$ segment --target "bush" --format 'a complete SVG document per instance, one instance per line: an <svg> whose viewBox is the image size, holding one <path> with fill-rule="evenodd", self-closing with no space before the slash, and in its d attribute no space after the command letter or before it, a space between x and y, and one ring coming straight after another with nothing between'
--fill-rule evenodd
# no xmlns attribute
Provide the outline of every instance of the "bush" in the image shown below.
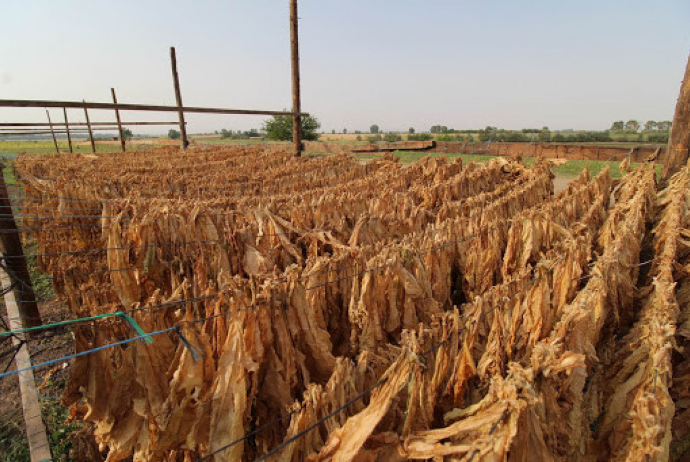
<svg viewBox="0 0 690 462"><path fill-rule="evenodd" d="M408 135L408 141L428 141L433 139L433 135L426 133L419 133L415 134L412 134Z"/></svg>
<svg viewBox="0 0 690 462"><path fill-rule="evenodd" d="M180 139L181 135L179 131L172 129L170 129L168 133L168 138L172 140L175 140Z"/></svg>
<svg viewBox="0 0 690 462"><path fill-rule="evenodd" d="M668 143L669 136L669 132L657 132L653 133L649 133L647 140L652 143Z"/></svg>
<svg viewBox="0 0 690 462"><path fill-rule="evenodd" d="M393 133L389 133L385 135L384 140L387 142L397 142L402 140L402 139L401 135Z"/></svg>
<svg viewBox="0 0 690 462"><path fill-rule="evenodd" d="M370 143L378 143L382 139L380 135L376 134L376 135L369 136L367 137L367 141Z"/></svg>

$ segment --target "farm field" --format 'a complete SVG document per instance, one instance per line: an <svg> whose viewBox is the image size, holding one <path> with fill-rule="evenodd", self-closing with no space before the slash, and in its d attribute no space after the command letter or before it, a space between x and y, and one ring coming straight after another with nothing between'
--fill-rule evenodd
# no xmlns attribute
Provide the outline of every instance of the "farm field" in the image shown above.
<svg viewBox="0 0 690 462"><path fill-rule="evenodd" d="M680 459L690 439L689 351L685 324L690 317L685 266L690 264L685 237L690 226L690 176L686 167L660 189L652 165L614 166L605 163L572 165L568 186L554 193L554 164L532 159L428 156L402 152L365 161L349 155L294 158L289 153L255 147L208 146L184 151L167 148L108 156L22 155L15 162L20 225L37 245L33 255L74 322L68 326L78 357L36 369L40 380L57 372L67 377L62 397L75 420L86 422L74 447L74 457L147 460L476 460L645 460Z"/></svg>

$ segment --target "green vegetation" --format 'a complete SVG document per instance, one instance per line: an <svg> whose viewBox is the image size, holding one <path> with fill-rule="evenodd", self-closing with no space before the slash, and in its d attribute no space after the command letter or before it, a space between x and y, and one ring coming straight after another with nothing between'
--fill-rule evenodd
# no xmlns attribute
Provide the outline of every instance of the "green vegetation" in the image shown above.
<svg viewBox="0 0 690 462"><path fill-rule="evenodd" d="M426 133L421 133L417 134L412 134L408 135L408 141L428 141L433 139L433 135Z"/></svg>
<svg viewBox="0 0 690 462"><path fill-rule="evenodd" d="M22 141L0 141L0 156L15 156L21 153L36 154L55 154L55 147L52 140L24 140ZM120 142L97 142L96 145L98 153L121 152ZM159 146L142 140L137 140L127 143L126 147L128 151L157 148ZM77 142L73 141L73 151L76 153L92 153L91 144L87 140ZM61 153L68 153L68 144L66 140L58 140L58 146Z"/></svg>
<svg viewBox="0 0 690 462"><path fill-rule="evenodd" d="M174 129L170 129L168 132L168 139L175 140L180 139L181 135L180 132Z"/></svg>
<svg viewBox="0 0 690 462"><path fill-rule="evenodd" d="M223 129L220 133L221 134L221 138L226 139L244 140L253 139L259 139L263 140L263 138L257 129L252 129L243 132L239 130L236 131ZM290 129L293 127L290 123Z"/></svg>
<svg viewBox="0 0 690 462"><path fill-rule="evenodd" d="M82 427L82 423L66 423L69 416L68 409L55 400L41 399L41 406L42 415L47 427L49 444L55 461L69 460L69 453L72 445L68 435ZM30 455L27 438L24 429L15 421L4 419L0 421L0 462L30 462ZM48 386L55 385L49 383Z"/></svg>
<svg viewBox="0 0 690 462"><path fill-rule="evenodd" d="M293 117L285 115L277 115L270 119L264 122L263 129L266 133L269 140L280 141L292 141L293 131ZM318 139L318 135L317 131L320 127L320 123L315 117L309 116L302 116L302 139L306 141L314 141Z"/></svg>

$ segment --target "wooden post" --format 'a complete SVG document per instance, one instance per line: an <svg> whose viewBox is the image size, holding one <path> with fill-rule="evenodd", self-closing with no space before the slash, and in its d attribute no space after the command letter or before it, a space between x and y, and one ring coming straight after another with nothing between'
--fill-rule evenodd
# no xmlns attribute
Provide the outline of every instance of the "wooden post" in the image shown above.
<svg viewBox="0 0 690 462"><path fill-rule="evenodd" d="M666 151L659 156L659 162L664 165L663 178L667 179L684 167L688 161L690 141L690 57L689 57L681 87L679 96L676 107Z"/></svg>
<svg viewBox="0 0 690 462"><path fill-rule="evenodd" d="M300 158L303 148L302 142L301 111L300 76L299 56L298 15L297 0L290 0L291 42L292 85L293 89L293 140L295 151L295 156Z"/></svg>
<svg viewBox="0 0 690 462"><path fill-rule="evenodd" d="M66 108L63 108L65 122L66 132L68 142L69 150L70 153L73 153L73 149L72 145L68 119L67 114Z"/></svg>
<svg viewBox="0 0 690 462"><path fill-rule="evenodd" d="M48 109L46 109L46 112L50 128L56 151L56 153L60 153L59 149L54 129L53 130L53 125L50 117Z"/></svg>
<svg viewBox="0 0 690 462"><path fill-rule="evenodd" d="M33 370L29 370L18 373L19 385L26 430L31 462L51 461L52 457L44 423L42 417L39 399L39 394L34 386L35 382ZM27 334L20 333L14 335L12 339L14 347L18 348L15 358L17 369L23 369L31 366L31 360L27 344L22 342L26 340ZM17 330L22 328L21 318L14 292L10 289L4 296L10 330ZM3 289L7 289L12 286L11 280L5 272L0 270L0 281Z"/></svg>
<svg viewBox="0 0 690 462"><path fill-rule="evenodd" d="M91 145L93 154L94 153L96 153L96 147L92 129L88 112L88 108L84 107L84 111L90 140Z"/></svg>
<svg viewBox="0 0 690 462"><path fill-rule="evenodd" d="M116 105L115 110L116 118L118 127L121 146L122 153L126 151L126 144L120 116L119 110ZM111 88L111 92L114 104L117 105L117 99L116 94L114 88Z"/></svg>
<svg viewBox="0 0 690 462"><path fill-rule="evenodd" d="M170 50L171 62L173 79L176 101L178 109L179 121L181 140L181 149L186 150L189 144L187 137L185 120L184 119L183 103L182 103L178 72L177 70L176 53L175 47L171 47Z"/></svg>
<svg viewBox="0 0 690 462"><path fill-rule="evenodd" d="M25 327L33 327L41 324L41 318L33 289L31 284L31 280L22 246L21 237L15 221L4 178L4 164L0 163L0 211L0 241L2 245L2 252L5 258L3 263L14 283L16 292L20 298L19 303L20 316Z"/></svg>

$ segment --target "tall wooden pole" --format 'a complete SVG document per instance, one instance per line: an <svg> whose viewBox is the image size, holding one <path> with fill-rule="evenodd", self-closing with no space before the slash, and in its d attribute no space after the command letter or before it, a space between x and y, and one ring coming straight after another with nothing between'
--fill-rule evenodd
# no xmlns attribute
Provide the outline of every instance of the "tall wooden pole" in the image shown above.
<svg viewBox="0 0 690 462"><path fill-rule="evenodd" d="M96 147L92 129L88 112L88 108L84 107L84 111L90 140L91 145L93 154L94 153L96 153Z"/></svg>
<svg viewBox="0 0 690 462"><path fill-rule="evenodd" d="M121 146L122 153L126 151L126 144L124 136L119 110L116 105L115 110L116 117L119 133L119 135ZM115 89L111 87L111 92L114 104L117 105L117 99Z"/></svg>
<svg viewBox="0 0 690 462"><path fill-rule="evenodd" d="M686 165L689 157L690 135L690 56L686 68L685 73L675 111L666 152L659 156L659 161L664 165L663 178L667 179Z"/></svg>
<svg viewBox="0 0 690 462"><path fill-rule="evenodd" d="M73 149L72 145L68 119L66 108L63 108L65 123L66 133L68 141L69 151L71 153L73 153Z"/></svg>
<svg viewBox="0 0 690 462"><path fill-rule="evenodd" d="M296 157L300 157L303 149L302 141L301 106L300 81L299 48L298 19L298 13L297 0L290 0L290 18L291 26L290 30L291 40L291 52L293 103L293 140Z"/></svg>
<svg viewBox="0 0 690 462"><path fill-rule="evenodd" d="M186 126L184 118L183 104L182 102L176 58L176 51L174 46L170 48L171 63L173 79L176 101L178 109L179 123L181 138L181 149L186 150L189 144L187 137Z"/></svg>
<svg viewBox="0 0 690 462"><path fill-rule="evenodd" d="M56 151L56 153L60 153L59 149L54 129L53 130L53 125L50 117L48 109L46 109L46 112L50 128Z"/></svg>
<svg viewBox="0 0 690 462"><path fill-rule="evenodd" d="M4 164L0 163L0 242L2 243L3 263L4 268L10 277L19 300L19 309L22 322L25 327L31 327L41 325L41 318L33 289L31 284L31 280L22 246L21 237L13 213L12 208L4 178Z"/></svg>

